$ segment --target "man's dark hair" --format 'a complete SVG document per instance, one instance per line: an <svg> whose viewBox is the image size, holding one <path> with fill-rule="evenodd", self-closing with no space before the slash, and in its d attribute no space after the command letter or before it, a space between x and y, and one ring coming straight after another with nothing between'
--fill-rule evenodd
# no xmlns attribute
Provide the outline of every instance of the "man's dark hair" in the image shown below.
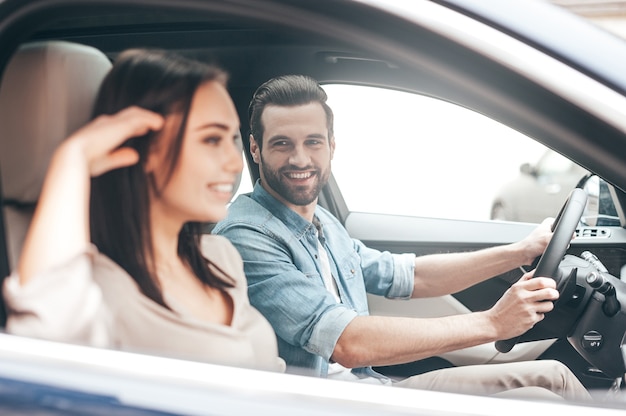
<svg viewBox="0 0 626 416"><path fill-rule="evenodd" d="M105 114L113 114L129 106L138 106L166 116L173 116L176 124L171 130L149 133L144 136L130 139L123 145L134 148L139 153L139 163L111 171L92 179L90 207L90 224L92 241L98 249L122 267L137 283L144 294L161 305L166 306L156 276L150 223L149 194L150 187L158 194L162 189L156 189L154 178L144 168L151 145L161 134L173 134L174 138L170 142L166 161L162 167L166 173L166 184L171 177L179 161L187 121L193 97L201 84L212 80L226 86L227 74L219 68L184 58L171 52L138 49L124 52L117 59L101 86L94 106L93 117ZM190 266L198 278L205 284L219 288L231 286L213 276L200 249L201 224L187 223L179 233L178 256Z"/></svg>
<svg viewBox="0 0 626 416"><path fill-rule="evenodd" d="M308 76L300 75L285 75L271 79L260 86L254 94L249 106L249 114L251 134L254 138L261 150L264 130L261 120L262 114L266 106L271 105L288 107L308 104L314 102L319 102L322 106L326 115L329 140L334 136L333 127L333 113L331 109L327 104L327 94L321 87L316 80Z"/></svg>

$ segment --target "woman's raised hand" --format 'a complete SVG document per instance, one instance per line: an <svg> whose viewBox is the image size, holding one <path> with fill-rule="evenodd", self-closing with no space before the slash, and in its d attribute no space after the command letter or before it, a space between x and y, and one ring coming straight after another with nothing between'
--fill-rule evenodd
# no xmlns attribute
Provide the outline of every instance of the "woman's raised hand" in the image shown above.
<svg viewBox="0 0 626 416"><path fill-rule="evenodd" d="M78 146L85 158L86 167L91 176L97 176L114 169L135 164L138 160L138 154L134 149L127 147L120 147L124 142L133 137L145 135L150 131L162 130L164 123L164 119L161 115L139 107L129 107L111 115L102 115L96 118L86 125L78 130L67 139L65 146Z"/></svg>
<svg viewBox="0 0 626 416"><path fill-rule="evenodd" d="M89 222L89 208L90 176L97 176L111 170L137 163L138 155L134 149L119 146L130 138L143 135L152 130L161 130L164 125L164 119L161 115L136 107L130 107L115 114L98 117L77 131L61 144L55 153L50 164L35 213L25 240L18 267L20 282L24 284L37 274L63 262L84 251L90 245Z"/></svg>

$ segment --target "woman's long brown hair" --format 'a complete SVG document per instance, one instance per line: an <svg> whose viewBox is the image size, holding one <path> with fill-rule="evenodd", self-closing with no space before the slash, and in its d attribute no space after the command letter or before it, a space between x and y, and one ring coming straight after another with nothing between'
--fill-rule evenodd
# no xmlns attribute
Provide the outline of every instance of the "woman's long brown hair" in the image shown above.
<svg viewBox="0 0 626 416"><path fill-rule="evenodd" d="M166 116L173 116L178 125L174 129L159 133L151 132L144 136L130 139L124 145L136 149L140 157L139 164L114 170L92 179L90 206L90 225L92 241L100 251L109 257L129 273L146 296L166 307L156 276L152 235L150 226L149 187L154 186L151 176L145 172L144 166L150 146L159 134L175 134L167 153L167 160L163 167L168 181L179 160L190 107L195 92L202 83L215 80L226 86L227 74L217 67L190 60L169 52L157 50L131 50L120 54L101 86L93 111L94 117L104 114L113 114L129 106L138 106ZM209 270L207 262L200 249L201 224L187 222L180 232L178 243L178 255L189 266L203 283L217 288L230 287L229 283L217 279Z"/></svg>

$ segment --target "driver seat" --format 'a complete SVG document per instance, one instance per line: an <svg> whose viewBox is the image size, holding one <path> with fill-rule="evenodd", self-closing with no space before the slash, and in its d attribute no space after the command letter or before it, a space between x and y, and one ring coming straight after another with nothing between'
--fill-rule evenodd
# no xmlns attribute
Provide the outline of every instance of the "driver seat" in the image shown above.
<svg viewBox="0 0 626 416"><path fill-rule="evenodd" d="M61 141L90 120L94 101L102 81L112 65L110 61L101 51L88 46L62 41L40 41L22 45L12 57L5 70L0 85L0 144L1 200L0 231L4 231L0 237L0 268L2 272L0 282L16 267L24 239L36 205L51 156ZM6 319L3 298L0 297L0 327L4 326Z"/></svg>

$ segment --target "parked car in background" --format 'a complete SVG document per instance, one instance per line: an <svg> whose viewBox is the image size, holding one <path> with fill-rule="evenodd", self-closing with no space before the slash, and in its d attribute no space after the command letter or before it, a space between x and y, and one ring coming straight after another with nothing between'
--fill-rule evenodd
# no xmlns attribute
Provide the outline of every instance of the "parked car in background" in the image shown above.
<svg viewBox="0 0 626 416"><path fill-rule="evenodd" d="M538 223L548 217L555 217L569 194L589 172L569 159L552 150L547 150L536 163L525 163L520 166L520 173L518 177L502 186L495 196L491 210L491 219L496 220Z"/></svg>
<svg viewBox="0 0 626 416"><path fill-rule="evenodd" d="M158 357L144 351L114 351L0 334L0 411L4 414L116 414L133 415L280 414L495 415L513 411L528 414L605 415L622 414L625 400L621 387L625 369L621 343L626 331L626 285L618 278L626 260L626 66L626 42L570 13L542 0L326 0L306 1L284 0L5 0L0 3L0 166L2 181L0 228L0 278L13 271L38 194L25 192L44 168L55 145L45 140L66 129L65 118L75 114L59 104L80 76L66 78L67 87L34 88L31 82L7 82L4 78L17 50L33 42L68 42L91 47L113 62L124 49L139 47L168 48L190 57L219 64L230 73L229 88L241 122L248 169L243 172L247 186L259 179L258 168L248 153L248 102L258 85L280 74L308 74L332 91L334 86L376 88L430 99L425 108L443 103L456 109L438 111L439 132L425 132L420 125L431 115L397 98L373 100L369 94L357 99L373 112L352 114L361 129L375 133L367 138L356 127L338 132L334 166L346 172L351 182L331 178L319 201L343 223L351 236L376 249L420 255L471 250L518 241L535 228L535 224L451 218L446 210L462 210L484 190L483 181L466 180L471 172L457 168L462 159L484 177L502 179L502 168L493 150L512 151L518 139L541 143L598 176L595 205L585 211L591 217L607 196L616 207L612 224L567 222L567 245L545 254L558 264L551 276L563 283L562 299L540 324L523 336L508 354L491 343L378 370L397 378L445 367L547 359L563 361L598 399L598 404L556 403L414 391L203 364L172 357ZM486 310L524 273L514 269L454 295L401 302L375 297L369 299L370 314L425 318ZM446 202L433 217L351 209L343 195L349 193L367 197L373 207L381 198L394 205ZM474 131L461 112L479 115L523 136L514 139L497 131ZM554 215L581 174L574 173L548 210L537 195L526 199ZM589 273L600 270L581 255L591 251L606 268L602 282L586 280ZM44 65L29 65L27 60L19 75L33 70L41 81L55 75ZM391 122L382 112L399 108L406 114ZM30 138L22 129L43 138L43 146L25 145ZM539 166L523 174L527 182L538 182ZM481 212L487 217L490 197ZM575 227L579 237L568 243ZM489 135L489 143L474 138ZM394 162L381 169L381 160Z"/></svg>

